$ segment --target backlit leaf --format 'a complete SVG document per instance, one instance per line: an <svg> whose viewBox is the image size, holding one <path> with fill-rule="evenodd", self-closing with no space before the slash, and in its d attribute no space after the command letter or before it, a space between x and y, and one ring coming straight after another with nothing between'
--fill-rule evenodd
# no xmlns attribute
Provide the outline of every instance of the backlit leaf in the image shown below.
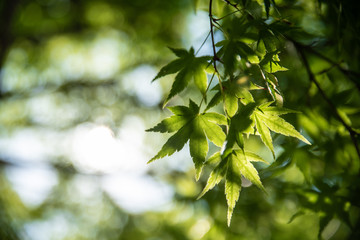
<svg viewBox="0 0 360 240"><path fill-rule="evenodd" d="M220 147L222 146L225 140L226 136L221 127L214 123L208 120L202 116L199 116L200 126L200 127L204 129L205 132L208 139L216 145Z"/></svg>
<svg viewBox="0 0 360 240"><path fill-rule="evenodd" d="M193 125L193 130L190 136L190 154L193 160L195 166L196 172L196 180L198 180L200 176L201 172L202 166L205 161L206 156L208 152L208 143L206 137L206 136L202 127L201 122L204 122L199 118L195 118L192 123Z"/></svg>
<svg viewBox="0 0 360 240"><path fill-rule="evenodd" d="M155 160L163 157L172 155L175 152L181 150L188 141L190 141L190 154L194 163L196 171L196 179L199 179L202 167L209 149L208 140L220 147L223 145L226 137L222 129L219 125L227 125L226 117L217 113L205 113L199 114L199 106L190 99L189 107L181 106L168 107L175 115L165 119L154 127L147 131L164 132L173 132L178 131L172 136L171 136L158 153L149 162L149 163Z"/></svg>
<svg viewBox="0 0 360 240"><path fill-rule="evenodd" d="M245 151L245 155L247 160L251 162L262 162L268 164L270 164L262 158L256 154L251 152Z"/></svg>
<svg viewBox="0 0 360 240"><path fill-rule="evenodd" d="M177 151L180 151L184 146L190 137L192 130L189 123L188 123L167 140L167 141L163 146L159 152L150 160L147 162L149 163L160 158L171 155Z"/></svg>
<svg viewBox="0 0 360 240"><path fill-rule="evenodd" d="M310 142L297 131L295 129L291 124L287 122L283 119L275 115L270 115L259 112L258 111L257 115L264 123L269 129L277 133L287 136L291 136L299 139L305 143L307 144L311 144Z"/></svg>
<svg viewBox="0 0 360 240"><path fill-rule="evenodd" d="M214 169L210 174L209 179L208 177L207 183L203 190L198 197L198 199L202 197L203 195L214 187L222 180L226 173L227 165L227 159L222 159L220 153L218 154L216 154L214 158L214 161L220 161L220 162Z"/></svg>
<svg viewBox="0 0 360 240"><path fill-rule="evenodd" d="M231 225L230 224L234 208L239 197L241 188L241 181L240 164L238 160L234 154L231 154L229 157L227 171L226 170L225 187L225 193L227 201L228 206L227 219L227 223L229 227Z"/></svg>
<svg viewBox="0 0 360 240"><path fill-rule="evenodd" d="M271 137L269 130L287 136L291 136L297 138L305 143L310 144L310 142L297 131L295 129L291 124L287 122L282 118L279 117L279 115L296 112L295 111L288 109L276 107L272 107L268 106L272 103L265 103L257 108L254 112L257 130L260 135L261 139L264 143L271 151L274 156L274 150Z"/></svg>
<svg viewBox="0 0 360 240"><path fill-rule="evenodd" d="M255 119L257 132L260 134L261 139L266 146L270 149L274 157L275 157L274 149L273 147L271 135L269 130L267 126L264 124L262 119L256 114L255 115Z"/></svg>
<svg viewBox="0 0 360 240"><path fill-rule="evenodd" d="M237 165L240 169L240 171L243 176L254 184L262 190L265 191L265 190L260 180L260 178L257 171L253 165L246 157L246 155L243 150L235 150L233 156L235 156L236 159L238 163L238 165Z"/></svg>
<svg viewBox="0 0 360 240"><path fill-rule="evenodd" d="M179 115L174 115L170 117L165 119L154 127L147 130L145 131L162 132L160 133L169 132L173 132L178 130L186 124L189 120L189 119L183 116Z"/></svg>
<svg viewBox="0 0 360 240"><path fill-rule="evenodd" d="M231 117L235 115L238 109L238 98L236 96L229 93L225 93L224 100L225 108L227 112L227 114Z"/></svg>
<svg viewBox="0 0 360 240"><path fill-rule="evenodd" d="M192 79L194 79L194 82L197 87L204 96L207 88L207 79L206 70L209 66L211 72L211 66L209 62L211 58L206 56L202 57L196 57L194 53L194 49L192 48L188 51L181 49L169 48L179 58L171 62L162 68L153 80L153 81L164 76L178 72L173 83L169 94L164 102L164 107L170 99L184 90Z"/></svg>

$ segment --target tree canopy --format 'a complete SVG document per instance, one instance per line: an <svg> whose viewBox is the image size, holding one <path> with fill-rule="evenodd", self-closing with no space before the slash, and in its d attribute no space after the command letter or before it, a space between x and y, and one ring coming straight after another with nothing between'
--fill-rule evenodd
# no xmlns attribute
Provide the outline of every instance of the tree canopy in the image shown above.
<svg viewBox="0 0 360 240"><path fill-rule="evenodd" d="M294 1L286 0L208 0L134 1L15 0L1 2L0 45L0 204L0 239L358 239L360 235L360 20L355 1L327 0Z"/></svg>

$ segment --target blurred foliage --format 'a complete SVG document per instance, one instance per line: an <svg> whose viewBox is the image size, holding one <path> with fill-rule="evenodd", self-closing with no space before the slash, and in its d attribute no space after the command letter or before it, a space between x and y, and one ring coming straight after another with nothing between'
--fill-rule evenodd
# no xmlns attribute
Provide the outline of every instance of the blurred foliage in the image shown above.
<svg viewBox="0 0 360 240"><path fill-rule="evenodd" d="M106 175L83 167L72 154L68 138L84 127L96 125L107 126L118 136L119 131L138 118L149 128L165 115L161 108L173 79L167 77L152 86L141 80L155 78L156 69L173 59L172 54L165 46L191 48L187 45L192 33L186 29L195 23L187 20L195 14L208 13L208 0L170 0L166 1L120 0L14 0L0 2L0 168L0 239L181 239L360 239L360 160L354 145L359 144L360 114L360 48L359 27L360 21L356 1L326 0L293 1L287 0L264 1L260 0L214 1L214 16L220 18L234 11L232 4L243 6L274 32L282 33L268 41L282 41L284 45L280 55L282 65L290 70L276 73L280 90L284 99L284 106L303 112L283 117L312 142L311 146L274 134L276 161L272 160L271 153L256 136L249 137L246 146L271 163L269 167L261 163L256 164L267 194L263 193L244 179L242 192L234 212L231 226L227 227L224 188L220 185L209 192L200 200L195 200L206 183L207 169L198 182L194 181L194 169L170 164L176 161L190 163L189 153L179 154L147 168L145 176L167 183L174 192L172 202L158 211L131 212L117 203L104 187L103 180ZM28 201L16 183L17 179L25 182L49 184L49 191L34 202ZM140 143L149 146L145 156L152 156L164 140L157 135L148 134ZM228 16L221 21L228 31L241 35L241 23ZM173 103L184 103L193 93L193 88L173 99ZM39 145L47 151L45 158L32 153ZM147 95L146 89L156 85L159 96ZM31 178L33 170L46 173L44 178ZM30 140L22 144L19 135ZM215 146L210 145L209 153L215 152ZM215 30L216 37L221 35L220 30ZM351 138L347 125L353 133ZM311 78L320 85L319 89ZM12 140L14 145L5 144Z"/></svg>

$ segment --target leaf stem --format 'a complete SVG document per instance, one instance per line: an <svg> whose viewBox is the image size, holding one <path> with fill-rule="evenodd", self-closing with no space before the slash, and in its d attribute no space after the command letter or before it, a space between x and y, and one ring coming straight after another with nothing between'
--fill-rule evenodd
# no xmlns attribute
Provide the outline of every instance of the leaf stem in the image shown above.
<svg viewBox="0 0 360 240"><path fill-rule="evenodd" d="M204 45L207 40L208 39L210 35L210 30L206 37L204 41L202 43L198 50L196 51L195 56L196 56Z"/></svg>
<svg viewBox="0 0 360 240"><path fill-rule="evenodd" d="M203 102L205 98L205 96L214 78L216 73L214 72L212 75L212 76L209 83L203 96L199 105L199 109L200 109Z"/></svg>
<svg viewBox="0 0 360 240"><path fill-rule="evenodd" d="M216 22L221 20L229 16L241 11L240 9L235 11L234 11L223 16L223 17L218 18L214 18L212 19Z"/></svg>

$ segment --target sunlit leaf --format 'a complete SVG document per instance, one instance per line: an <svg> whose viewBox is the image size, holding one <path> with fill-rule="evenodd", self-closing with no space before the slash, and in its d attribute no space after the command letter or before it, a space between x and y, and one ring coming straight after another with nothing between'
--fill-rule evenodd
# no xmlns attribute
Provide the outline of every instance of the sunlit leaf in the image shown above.
<svg viewBox="0 0 360 240"><path fill-rule="evenodd" d="M269 148L275 158L274 146L273 148L272 140L270 132L268 128L264 123L262 119L256 114L255 113L255 117L256 127L257 131L260 135L262 142Z"/></svg>
<svg viewBox="0 0 360 240"><path fill-rule="evenodd" d="M215 106L219 104L222 100L222 95L220 89L212 98L208 104L205 110L206 111Z"/></svg>
<svg viewBox="0 0 360 240"><path fill-rule="evenodd" d="M198 199L200 198L206 193L214 187L222 180L226 173L227 167L227 159L222 159L221 156L220 151L219 153L215 155L213 161L218 161L219 163L210 174L209 178L208 178L206 186L204 188L198 197Z"/></svg>
<svg viewBox="0 0 360 240"><path fill-rule="evenodd" d="M240 169L241 173L244 177L250 181L262 190L265 191L265 190L260 180L259 174L253 165L250 161L250 160L246 158L246 155L244 151L242 150L235 150L233 155L233 157L234 155L238 162L238 166ZM247 154L250 155L252 154Z"/></svg>
<svg viewBox="0 0 360 240"><path fill-rule="evenodd" d="M183 148L186 142L190 141L190 154L194 163L196 171L196 179L199 179L201 172L202 166L205 161L209 148L207 139L212 142L217 146L222 147L226 137L222 129L219 125L228 125L225 116L217 113L207 113L199 114L199 106L190 100L189 107L181 106L168 107L175 115L165 119L154 127L147 131L164 132L171 132L178 131L172 136L171 136L158 153L149 162L149 163L157 159L169 156Z"/></svg>
<svg viewBox="0 0 360 240"><path fill-rule="evenodd" d="M192 79L194 79L194 83L203 95L205 96L205 92L207 88L207 81L206 68L210 66L209 62L210 58L208 57L195 57L194 50L192 47L189 51L183 49L179 49L169 48L179 58L171 62L162 68L160 70L156 77L153 80L153 81L164 76L178 72L172 85L170 92L168 96L164 102L164 107L170 99L184 90Z"/></svg>
<svg viewBox="0 0 360 240"><path fill-rule="evenodd" d="M284 109L276 107L270 107L266 105L263 105L258 107L254 113L256 124L257 131L259 132L261 139L264 143L271 151L275 155L271 137L269 130L287 136L291 136L297 138L305 143L310 144L310 142L297 131L295 129L292 125L281 118L280 119L279 115L295 112L288 109Z"/></svg>
<svg viewBox="0 0 360 240"><path fill-rule="evenodd" d="M310 142L297 131L295 129L291 124L287 122L283 119L275 115L271 115L260 113L262 112L257 112L257 114L256 114L264 123L269 129L277 133L287 136L291 136L299 139L305 143L307 144L311 144Z"/></svg>
<svg viewBox="0 0 360 240"><path fill-rule="evenodd" d="M192 123L193 128L190 137L190 154L192 158L195 165L196 173L196 179L198 180L200 176L203 163L205 162L205 160L208 150L208 143L203 128L204 124L201 124L202 120L198 118L195 118Z"/></svg>
<svg viewBox="0 0 360 240"><path fill-rule="evenodd" d="M241 188L241 181L240 164L238 160L234 154L233 154L229 156L229 158L228 163L225 180L225 193L227 201L228 206L227 219L227 223L229 227L231 225L230 224L233 212L234 209L239 197Z"/></svg>

